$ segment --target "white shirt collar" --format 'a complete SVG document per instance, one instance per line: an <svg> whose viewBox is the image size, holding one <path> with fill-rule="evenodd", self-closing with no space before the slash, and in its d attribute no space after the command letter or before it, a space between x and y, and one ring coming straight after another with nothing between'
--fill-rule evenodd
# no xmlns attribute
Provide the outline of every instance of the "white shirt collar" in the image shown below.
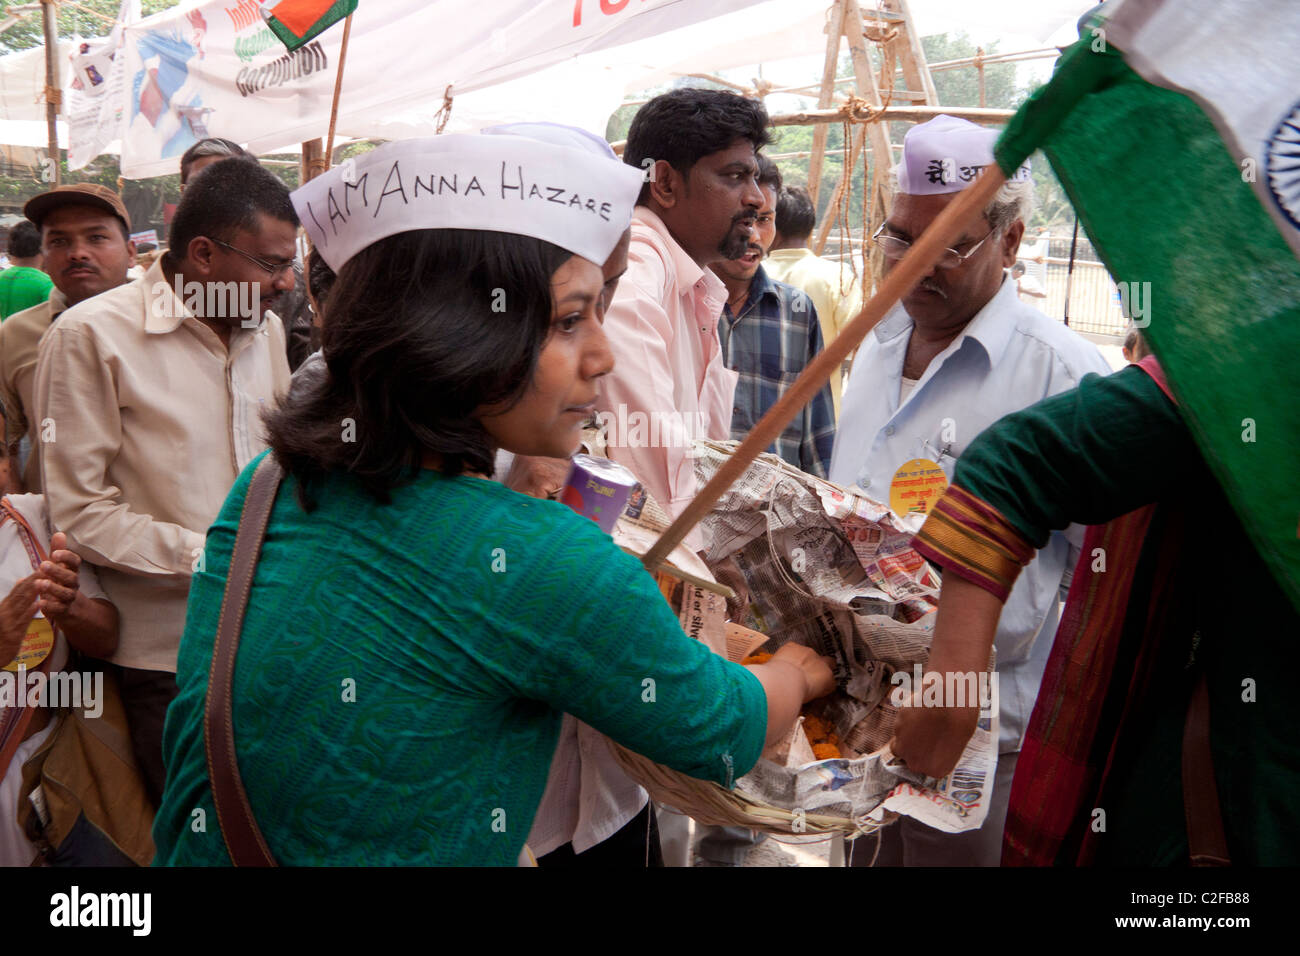
<svg viewBox="0 0 1300 956"><path fill-rule="evenodd" d="M1014 284L1004 273L1003 281L994 295L976 314L942 355L955 354L963 345L966 339L971 339L978 343L984 351L991 367L1002 359L1016 326L1015 307L1019 303ZM904 333L910 333L915 323L900 302L872 331L882 345Z"/></svg>

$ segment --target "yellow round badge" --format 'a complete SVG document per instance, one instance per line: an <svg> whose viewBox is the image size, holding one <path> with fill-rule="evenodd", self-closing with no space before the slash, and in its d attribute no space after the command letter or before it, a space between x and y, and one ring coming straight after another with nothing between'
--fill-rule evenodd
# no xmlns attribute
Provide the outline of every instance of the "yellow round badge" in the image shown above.
<svg viewBox="0 0 1300 956"><path fill-rule="evenodd" d="M910 513L928 513L932 505L947 489L948 481L941 467L934 461L922 458L910 460L901 466L895 474L890 484L890 508L901 517Z"/></svg>
<svg viewBox="0 0 1300 956"><path fill-rule="evenodd" d="M49 622L44 617L36 617L30 623L17 655L11 662L4 666L3 670L14 672L21 666L27 670L32 670L38 667L51 652L55 639L53 630Z"/></svg>

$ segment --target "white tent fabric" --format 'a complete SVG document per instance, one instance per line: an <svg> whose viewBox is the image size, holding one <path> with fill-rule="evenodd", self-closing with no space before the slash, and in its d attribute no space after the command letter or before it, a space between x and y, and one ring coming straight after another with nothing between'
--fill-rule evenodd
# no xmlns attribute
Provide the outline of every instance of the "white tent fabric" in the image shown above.
<svg viewBox="0 0 1300 956"><path fill-rule="evenodd" d="M48 148L48 123L43 119L39 121L33 120L0 120L0 144L38 148ZM60 148L66 149L68 145L68 125L60 119L57 123L57 137Z"/></svg>
<svg viewBox="0 0 1300 956"><path fill-rule="evenodd" d="M399 138L433 133L448 85L454 98L447 131L466 131L501 122L538 118L570 123L599 133L625 96L699 71L713 72L802 58L818 64L825 45L827 0L496 0L371 0L358 5L349 46L337 137ZM302 51L289 57L256 15L257 0L193 0L127 28L127 131L123 174L132 178L176 172L179 153L199 135L223 135L261 153L285 150L325 133L342 29L334 26ZM1025 46L1041 44L1092 4L1087 0L910 0L911 11L921 35L959 30L978 38L994 33L1021 38ZM0 58L0 119L43 120L44 53L38 49ZM0 141L43 145L32 130L0 125ZM820 70L815 67L796 71L812 83ZM60 44L65 64L72 44Z"/></svg>
<svg viewBox="0 0 1300 956"><path fill-rule="evenodd" d="M28 121L44 123L46 118L44 93L46 74L45 51L43 46L9 54L0 58L0 118L13 121ZM60 64L66 63L73 49L72 40L60 40L59 45Z"/></svg>
<svg viewBox="0 0 1300 956"><path fill-rule="evenodd" d="M552 0L496 0L490 7L479 0L389 0L360 4L352 22L341 108L341 129L345 133L394 125L401 116L413 116L428 132L448 86L458 95L470 94L596 50L629 42L756 4L752 0ZM123 137L123 174L138 177L175 171L177 156L200 135L219 135L245 143L258 152L323 135L326 128L342 30L334 27L289 55L260 20L256 0L208 0L167 11L127 28L128 128ZM570 103L538 102L534 87L524 86L512 100L498 91L495 110L529 118L555 118L556 108L572 110ZM590 83L567 82L564 99L590 97L591 105L573 111L594 116L609 103L616 107L621 86L602 93Z"/></svg>

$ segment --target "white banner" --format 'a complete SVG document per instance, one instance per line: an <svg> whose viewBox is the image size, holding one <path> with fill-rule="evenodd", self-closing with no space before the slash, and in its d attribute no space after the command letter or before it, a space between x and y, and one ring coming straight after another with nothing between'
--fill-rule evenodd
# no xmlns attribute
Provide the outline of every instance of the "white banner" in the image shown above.
<svg viewBox="0 0 1300 956"><path fill-rule="evenodd" d="M176 172L179 154L199 138L217 135L246 144L256 153L325 135L343 28L334 26L291 55L260 19L258 0L211 0L167 11L126 29L127 130L122 143L123 176L137 178ZM346 131L348 121L380 122L403 112L421 109L432 135L445 91L461 94L529 74L581 54L617 46L755 5L756 0L493 0L362 0L353 18L340 109L340 130Z"/></svg>
<svg viewBox="0 0 1300 956"><path fill-rule="evenodd" d="M70 145L67 160L69 170L81 169L122 136L127 101L125 83L125 57L121 55L125 37L124 29L140 19L140 0L123 0L116 25L107 39L74 42L69 68L64 71L64 93Z"/></svg>

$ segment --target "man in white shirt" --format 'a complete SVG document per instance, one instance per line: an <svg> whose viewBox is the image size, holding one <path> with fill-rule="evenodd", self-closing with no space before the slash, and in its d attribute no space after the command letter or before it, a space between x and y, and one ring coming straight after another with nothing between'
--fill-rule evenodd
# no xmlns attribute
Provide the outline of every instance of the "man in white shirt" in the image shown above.
<svg viewBox="0 0 1300 956"><path fill-rule="evenodd" d="M867 337L859 350L843 403L829 477L840 484L861 486L874 499L892 503L897 512L924 511L929 499L915 495L918 468L952 477L956 460L978 433L1006 414L1076 386L1085 373L1109 374L1109 367L1097 348L1018 299L1015 283L1004 272L1013 264L1034 195L1027 168L1020 169L975 223ZM946 834L906 818L884 831L876 865L997 865L1012 774L1058 621L1060 585L1077 546L1058 533L1018 579L1002 615L996 640L1000 728L998 765L985 825L964 834ZM943 115L907 132L892 212L874 237L886 255L886 272L983 167L991 163L995 132ZM855 841L854 864L870 864L873 841Z"/></svg>

